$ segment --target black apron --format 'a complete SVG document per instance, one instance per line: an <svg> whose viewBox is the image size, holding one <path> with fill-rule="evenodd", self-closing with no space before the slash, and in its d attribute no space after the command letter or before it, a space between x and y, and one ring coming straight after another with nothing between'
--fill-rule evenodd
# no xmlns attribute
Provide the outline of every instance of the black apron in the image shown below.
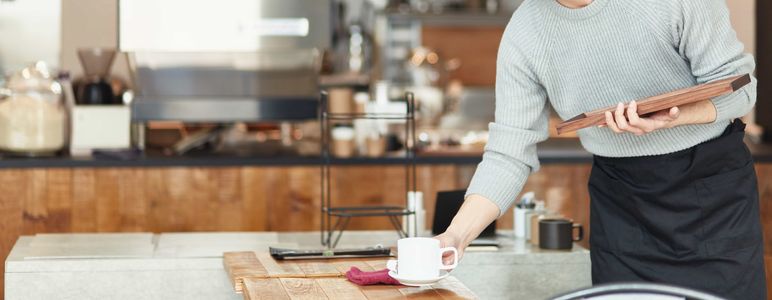
<svg viewBox="0 0 772 300"><path fill-rule="evenodd" d="M665 283L709 292L722 297L745 300L766 299L766 285L757 181L752 156L743 141L745 124L736 119L720 137L676 153L644 157L618 158L595 157L589 183L591 202L591 245L592 279L594 284L617 282L650 282Z"/></svg>

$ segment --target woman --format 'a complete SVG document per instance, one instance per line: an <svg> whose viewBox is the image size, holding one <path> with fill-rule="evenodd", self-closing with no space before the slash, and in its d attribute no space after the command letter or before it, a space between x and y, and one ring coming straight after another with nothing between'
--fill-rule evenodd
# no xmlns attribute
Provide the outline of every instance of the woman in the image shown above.
<svg viewBox="0 0 772 300"><path fill-rule="evenodd" d="M584 112L619 103L614 113L606 113L606 126L579 130L582 146L595 155L589 186L591 201L591 251L593 283L642 281L666 283L702 290L732 299L766 299L762 238L759 218L757 185L751 156L742 141L745 124L736 119L748 113L755 103L756 81L731 95L641 116L634 101L625 112L622 103L753 71L754 61L744 50L731 27L725 0L526 0L514 14L505 31L498 54L496 121L490 124L490 137L485 153L468 189L465 204L446 232L438 237L444 244L463 249L492 221L508 211L530 173L539 168L535 145L548 137L548 102L562 118L567 119Z"/></svg>

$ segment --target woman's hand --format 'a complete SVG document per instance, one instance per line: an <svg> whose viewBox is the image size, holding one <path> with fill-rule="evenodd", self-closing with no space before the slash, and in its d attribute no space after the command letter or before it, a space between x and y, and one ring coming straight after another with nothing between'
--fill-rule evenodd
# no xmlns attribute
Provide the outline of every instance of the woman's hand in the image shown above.
<svg viewBox="0 0 772 300"><path fill-rule="evenodd" d="M442 233L434 238L439 240L441 245L440 246L441 248L448 247L453 247L457 249L459 257L458 258L459 262L463 256L465 248L469 245L463 243L461 238L454 233L449 231ZM451 252L444 252L443 255L443 264L447 265L451 265L454 261L454 254Z"/></svg>
<svg viewBox="0 0 772 300"><path fill-rule="evenodd" d="M441 247L455 247L459 253L458 262L463 256L465 248L490 224L499 216L500 210L498 206L483 196L472 194L467 197L462 206L445 232L435 237L440 241ZM443 257L443 264L451 265L454 261L453 253L445 253Z"/></svg>
<svg viewBox="0 0 772 300"><path fill-rule="evenodd" d="M677 126L681 112L678 107L674 107L668 110L664 110L653 113L645 117L639 116L637 112L637 103L633 100L629 105L626 112L623 104L619 103L615 112L605 112L606 124L600 127L607 126L616 133L621 133L628 132L639 136L660 129Z"/></svg>

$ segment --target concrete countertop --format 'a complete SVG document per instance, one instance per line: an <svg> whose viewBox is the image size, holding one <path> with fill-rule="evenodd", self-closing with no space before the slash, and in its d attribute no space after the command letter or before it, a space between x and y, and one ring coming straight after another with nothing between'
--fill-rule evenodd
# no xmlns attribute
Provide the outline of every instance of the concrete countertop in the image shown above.
<svg viewBox="0 0 772 300"><path fill-rule="evenodd" d="M39 299L49 297L64 299L80 299L108 297L114 299L134 299L141 290L142 298L153 299L183 298L190 299L240 299L233 291L222 265L222 253L229 251L267 251L268 246L295 248L320 248L319 232L293 232L287 233L265 232L235 232L231 233L176 233L44 234L20 237L6 261L5 287L6 299ZM589 285L589 251L577 246L572 251L554 251L542 250L504 232L498 238L501 246L498 252L467 252L459 267L451 273L483 299L537 299ZM389 247L395 246L398 235L392 231L348 231L343 235L338 248L366 247L378 244Z"/></svg>
<svg viewBox="0 0 772 300"><path fill-rule="evenodd" d="M176 263L166 266L164 260L172 261L183 258L221 258L224 251L268 251L268 246L307 249L321 249L319 232L288 232L284 233L270 232L232 232L230 233L132 233L40 234L20 237L6 260L6 272L57 271L64 267L79 270L88 270L93 267L103 270L126 268L129 263L133 269L159 269L179 267ZM500 244L499 251L468 251L461 264L538 264L561 263L561 259L569 259L586 256L589 251L577 245L570 251L543 250L521 239L514 239L509 232L505 231L496 239ZM396 247L397 233L390 231L348 231L343 234L338 248L354 248L381 245L385 247ZM151 263L144 267L142 263Z"/></svg>

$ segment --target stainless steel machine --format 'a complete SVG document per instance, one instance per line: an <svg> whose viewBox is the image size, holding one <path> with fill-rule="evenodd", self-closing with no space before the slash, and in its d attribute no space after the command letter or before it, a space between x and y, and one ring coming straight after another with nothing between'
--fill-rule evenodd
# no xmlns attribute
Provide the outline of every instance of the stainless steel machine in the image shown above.
<svg viewBox="0 0 772 300"><path fill-rule="evenodd" d="M318 116L318 80L323 50L331 46L331 1L325 0L121 0L119 4L119 49L128 54L136 94L132 106L132 120L137 123L159 120L191 122L222 122L284 121L314 119Z"/></svg>

